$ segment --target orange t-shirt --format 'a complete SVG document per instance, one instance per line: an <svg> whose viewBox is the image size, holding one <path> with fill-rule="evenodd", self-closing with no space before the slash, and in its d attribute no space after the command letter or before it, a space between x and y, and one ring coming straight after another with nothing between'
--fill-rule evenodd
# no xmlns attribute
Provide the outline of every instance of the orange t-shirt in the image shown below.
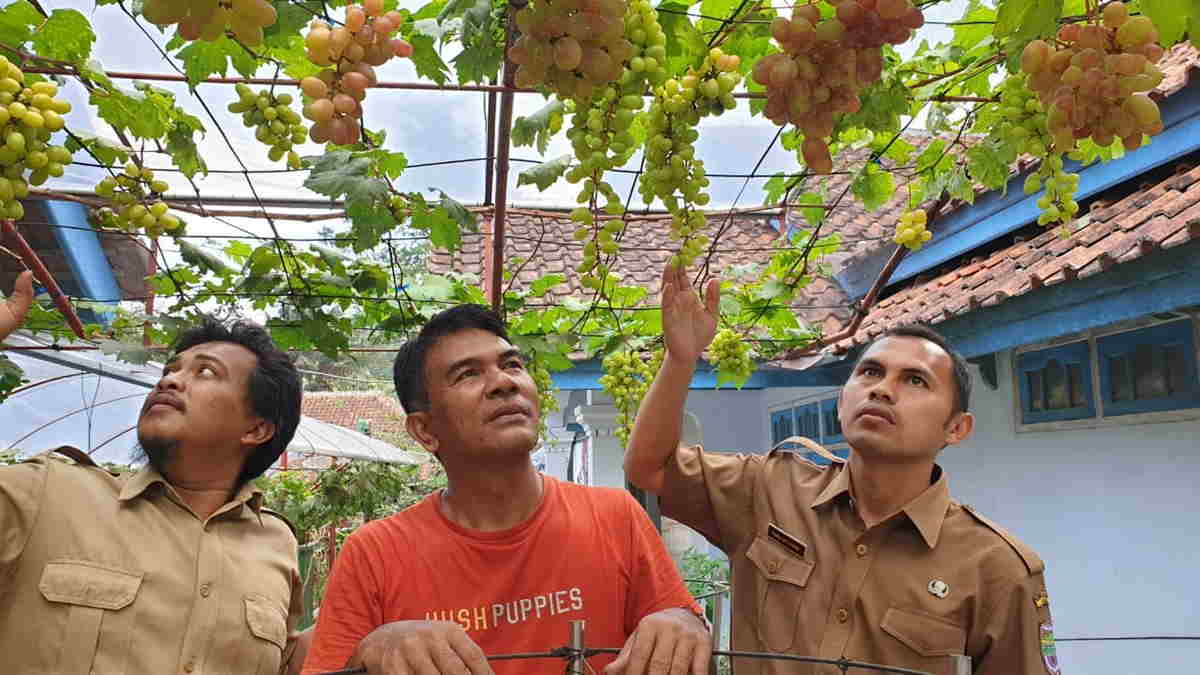
<svg viewBox="0 0 1200 675"><path fill-rule="evenodd" d="M302 670L307 675L344 668L360 640L380 625L400 620L442 620L459 622L486 655L548 651L569 644L569 621L586 619L585 640L588 647L621 647L643 616L665 609L683 607L699 612L650 520L631 495L621 489L582 487L545 476L543 502L527 521L507 531L485 532L466 529L448 520L441 512L437 493L391 517L366 524L349 537L337 559L320 610L314 642ZM565 666L562 658L491 662L496 675L560 674ZM612 655L598 655L588 661L598 670L613 660Z"/></svg>

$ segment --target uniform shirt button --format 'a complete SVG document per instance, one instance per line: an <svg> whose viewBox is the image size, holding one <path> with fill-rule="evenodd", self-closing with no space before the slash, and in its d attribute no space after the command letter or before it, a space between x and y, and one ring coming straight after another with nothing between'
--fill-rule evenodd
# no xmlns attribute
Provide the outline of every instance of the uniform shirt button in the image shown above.
<svg viewBox="0 0 1200 675"><path fill-rule="evenodd" d="M771 560L767 566L768 572L773 574L779 571L780 563L776 560Z"/></svg>
<svg viewBox="0 0 1200 675"><path fill-rule="evenodd" d="M185 673L192 673L195 668L193 662L189 662L184 665L183 669Z"/></svg>
<svg viewBox="0 0 1200 675"><path fill-rule="evenodd" d="M205 598L209 597L211 590L210 586L207 582L200 587L200 595Z"/></svg>
<svg viewBox="0 0 1200 675"><path fill-rule="evenodd" d="M856 547L856 552L857 556L861 558L866 556L869 550L868 546L860 543Z"/></svg>
<svg viewBox="0 0 1200 675"><path fill-rule="evenodd" d="M842 608L837 610L836 617L839 623L844 623L848 621L849 617L849 612L846 608Z"/></svg>

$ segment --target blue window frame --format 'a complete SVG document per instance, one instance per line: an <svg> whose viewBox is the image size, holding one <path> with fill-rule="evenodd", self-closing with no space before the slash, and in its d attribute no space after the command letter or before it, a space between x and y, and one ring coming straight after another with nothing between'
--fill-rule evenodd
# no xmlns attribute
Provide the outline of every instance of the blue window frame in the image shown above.
<svg viewBox="0 0 1200 675"><path fill-rule="evenodd" d="M1180 320L1134 331L1102 337L1097 340L1101 393L1103 397L1105 416L1112 416L1200 407L1200 379L1197 374L1197 361L1194 328L1191 320Z"/></svg>
<svg viewBox="0 0 1200 675"><path fill-rule="evenodd" d="M811 403L794 408L796 423L796 434L821 443L820 414L820 403Z"/></svg>
<svg viewBox="0 0 1200 675"><path fill-rule="evenodd" d="M771 414L771 432L772 436L771 445L772 448L776 447L781 441L794 435L794 417L792 408L776 411ZM795 444L789 444L781 447L793 448Z"/></svg>
<svg viewBox="0 0 1200 675"><path fill-rule="evenodd" d="M823 427L822 442L826 444L839 443L844 441L844 437L841 428L837 410L837 398L821 401L820 405Z"/></svg>
<svg viewBox="0 0 1200 675"><path fill-rule="evenodd" d="M1023 424L1093 418L1096 414L1092 385L1091 363L1089 342L1083 341L1051 348L1023 353L1019 355L1017 366Z"/></svg>

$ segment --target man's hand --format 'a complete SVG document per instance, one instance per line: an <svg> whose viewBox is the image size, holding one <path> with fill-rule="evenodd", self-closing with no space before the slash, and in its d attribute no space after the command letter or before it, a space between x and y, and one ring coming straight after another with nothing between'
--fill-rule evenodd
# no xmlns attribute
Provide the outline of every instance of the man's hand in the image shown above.
<svg viewBox="0 0 1200 675"><path fill-rule="evenodd" d="M641 620L633 634L627 640L616 660L604 669L605 675L707 675L712 651L712 636L701 620L688 609L677 608L664 610L648 615Z"/></svg>
<svg viewBox="0 0 1200 675"><path fill-rule="evenodd" d="M673 267L669 262L663 273L661 299L664 337L668 355L694 364L714 338L717 326L719 295L719 280L713 279L708 282L703 303L696 294L683 267Z"/></svg>
<svg viewBox="0 0 1200 675"><path fill-rule="evenodd" d="M18 276L12 293L3 304L0 304L0 341L2 341L21 325L32 303L33 298L32 279L33 275L31 271L25 271Z"/></svg>
<svg viewBox="0 0 1200 675"><path fill-rule="evenodd" d="M431 621L398 621L381 626L370 633L360 642L349 664L350 668L366 666L369 675L494 675L481 649L472 641L459 624L453 622Z"/></svg>

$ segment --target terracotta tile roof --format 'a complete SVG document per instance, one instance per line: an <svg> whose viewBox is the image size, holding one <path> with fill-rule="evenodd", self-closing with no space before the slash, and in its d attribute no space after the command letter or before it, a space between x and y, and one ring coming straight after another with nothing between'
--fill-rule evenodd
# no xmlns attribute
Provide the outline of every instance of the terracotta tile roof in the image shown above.
<svg viewBox="0 0 1200 675"><path fill-rule="evenodd" d="M357 431L358 420L370 420L370 435L388 441L397 434L405 434L404 427L405 416L395 396L382 392L364 391L362 392L305 392L302 404L302 414L329 423Z"/></svg>
<svg viewBox="0 0 1200 675"><path fill-rule="evenodd" d="M574 270L582 258L583 244L574 240L573 233L578 226L564 216L557 218L512 214L506 220L506 270L516 273L519 288L547 274L560 273L568 279L546 295L549 302L568 296L584 297L586 290L580 286L580 275ZM670 238L669 223L665 220L635 221L626 231L622 244L622 254L613 269L626 283L648 289L648 298L657 299L663 266L678 244ZM766 262L780 234L770 222L770 216L740 215L731 219L711 217L707 233L711 238L728 222L720 236L712 262L715 271L734 265ZM462 249L452 254L438 250L430 256L430 270L436 273L454 272L484 275L484 244L491 239L485 236L465 238Z"/></svg>
<svg viewBox="0 0 1200 675"><path fill-rule="evenodd" d="M1180 163L1175 174L1112 203L1096 201L1090 213L1073 224L1071 236L1063 238L1058 228L1051 228L1026 241L1018 240L1014 245L968 263L932 279L919 279L904 289L880 301L866 317L855 336L835 346L838 351L862 344L894 325L909 322L937 323L975 309L998 305L1011 298L1045 287L1089 277L1119 265L1200 238L1200 169Z"/></svg>

